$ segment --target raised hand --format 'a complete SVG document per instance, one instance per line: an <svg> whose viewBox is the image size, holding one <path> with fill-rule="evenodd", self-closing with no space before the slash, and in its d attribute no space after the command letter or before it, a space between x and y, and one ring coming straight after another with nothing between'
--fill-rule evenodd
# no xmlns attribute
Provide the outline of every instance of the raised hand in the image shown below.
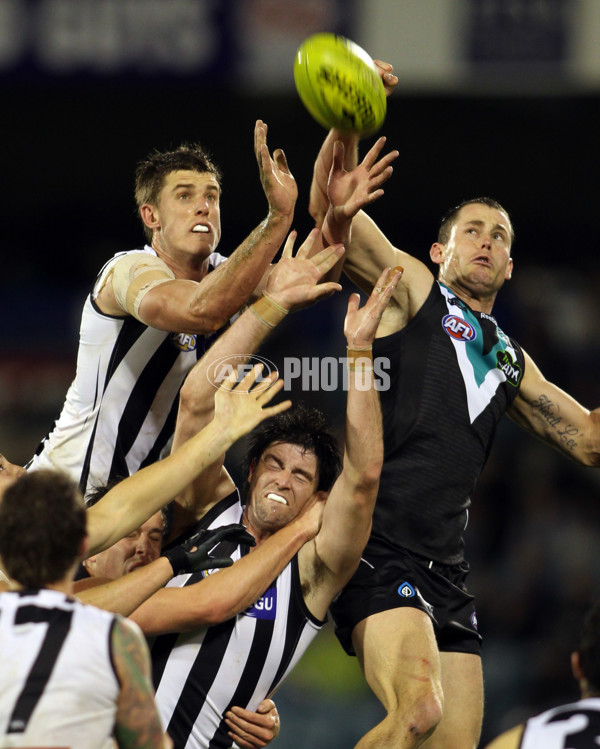
<svg viewBox="0 0 600 749"><path fill-rule="evenodd" d="M386 141L386 137L380 137L357 166L349 171L344 167L345 149L342 141L335 141L333 148L333 164L329 175L327 191L333 212L333 217L337 223L342 224L355 216L358 211L382 196L384 192L381 186L391 177L393 170L391 164L399 155L398 151L392 151L379 158Z"/></svg>
<svg viewBox="0 0 600 749"><path fill-rule="evenodd" d="M267 144L267 125L261 120L257 120L254 132L254 150L258 165L261 182L269 204L269 211L290 218L293 214L298 194L297 182L291 173L284 153L282 149L276 149L271 157Z"/></svg>
<svg viewBox="0 0 600 749"><path fill-rule="evenodd" d="M398 77L393 72L393 66L389 63L375 59L374 62L377 68L377 71L382 79L386 95L389 97L398 83Z"/></svg>
<svg viewBox="0 0 600 749"><path fill-rule="evenodd" d="M383 314L403 272L403 268L397 267L393 269L386 268L381 274L369 298L363 307L359 308L360 298L358 294L352 294L349 299L347 312L344 324L344 332L349 348L360 350L371 346Z"/></svg>
<svg viewBox="0 0 600 749"><path fill-rule="evenodd" d="M320 234L319 229L313 229L293 257L293 247L297 232L291 232L285 244L281 258L270 273L266 287L267 294L286 310L290 311L299 309L331 295L342 288L339 283L331 282L319 284L319 280L337 263L344 253L344 247L340 244L330 246L310 257L313 246Z"/></svg>
<svg viewBox="0 0 600 749"><path fill-rule="evenodd" d="M292 402L287 400L272 406L266 406L282 388L284 384L282 379L277 380L278 373L274 372L258 382L259 375L263 372L263 364L256 364L237 385L237 371L233 370L218 388L215 394L215 410L214 419L228 436L231 444L248 433L264 420L290 408Z"/></svg>

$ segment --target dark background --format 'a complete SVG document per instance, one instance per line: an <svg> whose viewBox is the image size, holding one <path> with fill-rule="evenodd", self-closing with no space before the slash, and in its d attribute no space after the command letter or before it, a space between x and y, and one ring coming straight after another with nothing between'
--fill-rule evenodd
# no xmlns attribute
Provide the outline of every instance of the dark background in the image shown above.
<svg viewBox="0 0 600 749"><path fill-rule="evenodd" d="M151 152L197 139L211 151L224 172L221 253L228 255L267 212L252 148L254 122L259 117L269 124L269 147L283 147L300 189L295 224L302 238L312 226L306 210L313 158L325 133L307 114L293 91L260 95L224 85L223 78L166 77L50 78L20 74L0 77L3 223L0 274L0 449L14 462L26 462L57 413L74 370L79 310L98 269L112 254L144 243L132 196L135 163ZM549 378L591 409L600 403L598 322L599 95L523 95L418 94L397 92L390 100L383 133L400 153L385 195L369 212L394 243L425 261L442 213L464 198L488 194L501 202L511 214L516 231L514 279L502 290L494 311L501 327L522 344ZM599 591L599 472L581 468L522 433L506 419L474 497L466 551L473 567L469 588L477 596L479 625L485 639L486 712L484 741L543 707L578 696L569 672L568 655L575 643L581 612ZM357 677L356 665L342 654L327 632L278 695L284 728L276 747L350 746L374 720L379 711ZM350 285L336 297L288 319L263 351L280 366L285 356L343 355L342 321ZM309 399L329 414L339 432L344 402L343 392L304 393L294 389L293 399Z"/></svg>

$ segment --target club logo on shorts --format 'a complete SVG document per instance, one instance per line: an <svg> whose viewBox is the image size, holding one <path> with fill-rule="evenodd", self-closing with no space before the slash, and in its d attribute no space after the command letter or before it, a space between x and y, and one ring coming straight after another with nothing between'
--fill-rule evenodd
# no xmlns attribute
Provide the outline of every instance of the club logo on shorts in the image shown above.
<svg viewBox="0 0 600 749"><path fill-rule="evenodd" d="M475 630L479 629L478 628L478 624L477 619L476 612L472 612L470 619L472 625Z"/></svg>
<svg viewBox="0 0 600 749"><path fill-rule="evenodd" d="M173 346L183 352L187 352L194 351L197 346L197 336L195 335L184 333L171 333L170 340Z"/></svg>
<svg viewBox="0 0 600 749"><path fill-rule="evenodd" d="M415 591L412 585L407 582L403 582L398 588L398 594L405 598L411 598L415 596Z"/></svg>
<svg viewBox="0 0 600 749"><path fill-rule="evenodd" d="M442 322L442 326L445 332L453 339L458 341L469 342L474 340L477 335L475 328L466 320L456 315L448 314L443 317Z"/></svg>
<svg viewBox="0 0 600 749"><path fill-rule="evenodd" d="M244 615L259 619L268 620L274 620L276 615L277 597L277 590L275 586L267 590L259 600L243 612Z"/></svg>

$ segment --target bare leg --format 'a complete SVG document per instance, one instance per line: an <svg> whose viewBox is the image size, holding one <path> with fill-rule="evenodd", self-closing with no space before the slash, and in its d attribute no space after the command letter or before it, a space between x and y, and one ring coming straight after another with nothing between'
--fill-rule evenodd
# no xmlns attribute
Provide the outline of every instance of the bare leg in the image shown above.
<svg viewBox="0 0 600 749"><path fill-rule="evenodd" d="M441 718L443 697L442 693L440 659L431 621L427 615L418 609L403 607L375 614L360 622L353 631L353 643L368 684L388 712L386 718L359 741L355 749L412 749L421 745L434 730Z"/></svg>
<svg viewBox="0 0 600 749"><path fill-rule="evenodd" d="M442 719L434 733L425 743L423 749L476 749L480 737L483 714L483 680L480 656L470 654L443 652L440 655L442 674L442 682L444 697L444 711Z"/></svg>

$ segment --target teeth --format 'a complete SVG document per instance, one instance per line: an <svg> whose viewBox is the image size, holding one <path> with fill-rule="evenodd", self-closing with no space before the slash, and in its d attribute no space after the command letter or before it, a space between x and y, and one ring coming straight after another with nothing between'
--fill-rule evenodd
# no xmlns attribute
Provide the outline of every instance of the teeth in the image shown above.
<svg viewBox="0 0 600 749"><path fill-rule="evenodd" d="M196 233L207 233L209 232L209 228L207 226L203 225L197 225L193 227L192 231Z"/></svg>
<svg viewBox="0 0 600 749"><path fill-rule="evenodd" d="M267 496L267 498L280 503L287 505L287 501L280 495L270 492Z"/></svg>

